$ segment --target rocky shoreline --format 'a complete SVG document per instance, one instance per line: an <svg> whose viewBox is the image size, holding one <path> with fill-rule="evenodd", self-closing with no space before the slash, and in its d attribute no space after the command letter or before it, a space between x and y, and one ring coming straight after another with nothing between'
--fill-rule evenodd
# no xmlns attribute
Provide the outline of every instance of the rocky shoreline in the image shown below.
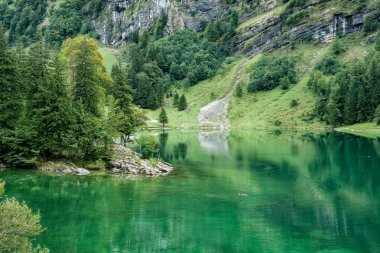
<svg viewBox="0 0 380 253"><path fill-rule="evenodd" d="M161 176L169 174L174 168L169 164L159 160L149 161L151 160L142 159L141 155L129 149L119 145L113 146L113 152L114 154L111 161L111 171L114 173L129 174L133 175L156 176Z"/></svg>
<svg viewBox="0 0 380 253"><path fill-rule="evenodd" d="M149 177L156 176L163 176L169 174L174 168L169 164L159 160L150 160L142 159L141 155L135 152L128 148L118 145L112 147L113 152L113 156L110 162L110 167L104 172L112 173L113 175L117 174L124 175L132 175L136 176L140 175ZM58 161L60 162L54 162L50 161L37 168L40 170L48 173L65 174L72 175L85 176L93 173L88 169L79 167L73 163Z"/></svg>

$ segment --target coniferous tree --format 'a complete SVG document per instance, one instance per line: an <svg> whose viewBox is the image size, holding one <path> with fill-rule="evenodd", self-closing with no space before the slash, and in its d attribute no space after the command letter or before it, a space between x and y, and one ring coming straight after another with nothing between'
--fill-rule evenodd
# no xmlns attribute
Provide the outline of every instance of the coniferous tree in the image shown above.
<svg viewBox="0 0 380 253"><path fill-rule="evenodd" d="M159 121L162 125L162 129L165 130L166 125L168 122L168 118L165 110L163 106L162 108L159 116Z"/></svg>
<svg viewBox="0 0 380 253"><path fill-rule="evenodd" d="M179 98L180 98L178 94L179 93L175 93L173 97L173 106L177 108L178 108Z"/></svg>
<svg viewBox="0 0 380 253"><path fill-rule="evenodd" d="M187 109L187 103L186 98L183 94L180 98L178 105L178 109L179 111L183 111Z"/></svg>
<svg viewBox="0 0 380 253"><path fill-rule="evenodd" d="M41 70L39 71L45 75L40 79L36 79L35 87L36 93L33 94L31 102L33 106L30 113L31 128L35 134L35 149L39 151L42 156L47 157L57 153L61 153L66 150L69 144L73 121L70 99L66 82L66 77L64 73L64 63L57 57L55 57L48 70L48 66L44 66L45 70ZM46 57L42 51L40 57ZM41 49L33 49L38 51Z"/></svg>
<svg viewBox="0 0 380 253"><path fill-rule="evenodd" d="M357 121L360 122L364 122L368 120L369 107L367 107L371 105L370 104L366 97L365 90L363 86L363 85L358 88L357 109Z"/></svg>
<svg viewBox="0 0 380 253"><path fill-rule="evenodd" d="M357 108L357 89L354 82L352 80L349 87L349 91L345 101L344 116L346 125L347 124L352 124L356 123L357 117L358 119Z"/></svg>
<svg viewBox="0 0 380 253"><path fill-rule="evenodd" d="M114 90L114 96L116 100L116 104L120 110L122 114L120 125L120 131L122 135L121 141L123 145L127 140L126 140L132 133L135 130L136 124L139 120L136 118L136 114L133 108L132 103L132 90L128 82L128 81L125 69L120 65L113 65L112 73L112 77L115 85Z"/></svg>
<svg viewBox="0 0 380 253"><path fill-rule="evenodd" d="M5 128L14 128L18 119L19 119L22 109L22 102L21 89L20 76L18 72L17 66L15 64L15 58L11 51L8 49L7 45L4 31L1 25L0 28L0 129Z"/></svg>
<svg viewBox="0 0 380 253"><path fill-rule="evenodd" d="M74 105L77 107L79 103L82 104L85 111L94 115L98 117L100 113L99 109L101 83L102 77L101 75L104 69L104 66L102 57L98 51L97 43L93 39L84 37L78 37L73 39L69 39L64 42L62 54L67 60L71 77L73 92Z"/></svg>
<svg viewBox="0 0 380 253"><path fill-rule="evenodd" d="M366 82L370 91L371 97L370 109L369 114L373 114L377 106L380 105L380 66L375 58L370 63L367 70L366 78Z"/></svg>

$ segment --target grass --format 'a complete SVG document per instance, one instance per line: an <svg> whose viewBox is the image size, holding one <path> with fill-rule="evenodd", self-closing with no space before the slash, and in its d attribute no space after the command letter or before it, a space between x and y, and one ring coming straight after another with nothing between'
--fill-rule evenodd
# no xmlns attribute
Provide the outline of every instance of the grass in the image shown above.
<svg viewBox="0 0 380 253"><path fill-rule="evenodd" d="M177 92L181 95L185 93L188 105L188 109L180 113L172 104L172 98L166 99L165 102L165 107L169 120L168 128L194 129L199 128L197 117L200 109L204 106L216 99L224 97L232 87L235 74L238 66L243 59L239 59L225 66L224 67L221 72L212 78L201 82L193 86L186 89L178 89ZM157 120L160 110L161 109L153 111L147 109L146 111L148 118L152 120ZM148 122L148 127L156 128L162 126L157 122Z"/></svg>
<svg viewBox="0 0 380 253"><path fill-rule="evenodd" d="M340 132L353 134L355 135L367 137L374 138L380 137L380 125L378 125L374 123L359 123L361 124L357 124L349 126L342 127L335 129L336 131Z"/></svg>
<svg viewBox="0 0 380 253"><path fill-rule="evenodd" d="M299 129L310 130L325 129L329 126L313 117L316 96L307 86L310 74L318 62L326 56L331 54L332 43L328 44L306 44L302 43L296 45L296 49L292 50L288 47L275 50L272 54L289 56L296 59L299 82L287 90L283 90L279 87L270 91L251 93L247 92L246 87L249 81L249 73L252 66L262 55L257 55L248 61L241 73L244 94L242 98L233 96L228 114L233 129ZM180 96L185 91L189 106L189 110L180 113L172 105L172 99L166 99L165 103L169 119L169 128L199 128L197 120L199 109L214 100L224 96L230 90L237 66L245 59L241 59L225 67L223 73L193 86L185 90L179 89ZM371 49L373 45L361 43L366 40L363 32L357 32L340 39L341 43L347 48L346 52L338 57L339 61L344 62L363 59ZM358 129L357 125L338 130L353 132L361 135L372 136L380 135L379 128L368 122ZM159 110L153 111L148 110L147 114L150 119L158 119ZM147 126L160 128L160 123L151 121ZM295 108L291 106L292 99L299 103Z"/></svg>
<svg viewBox="0 0 380 253"><path fill-rule="evenodd" d="M276 18L286 9L287 5L288 4L279 6L268 12L260 14L240 24L238 28L237 29L238 32L255 25L261 23L265 23L267 20Z"/></svg>
<svg viewBox="0 0 380 253"><path fill-rule="evenodd" d="M110 48L105 47L101 47L100 49L99 47L99 51L103 58L105 67L108 73L111 73L112 69L112 66L117 63L116 54L115 50Z"/></svg>

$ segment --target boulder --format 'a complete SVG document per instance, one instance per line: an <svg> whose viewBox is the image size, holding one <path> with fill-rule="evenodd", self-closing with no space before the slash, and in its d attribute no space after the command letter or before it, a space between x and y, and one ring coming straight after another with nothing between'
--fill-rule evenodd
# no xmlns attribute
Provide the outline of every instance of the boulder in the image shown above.
<svg viewBox="0 0 380 253"><path fill-rule="evenodd" d="M113 150L114 154L111 161L111 171L114 173L118 173L135 175L154 176L159 176L166 175L174 169L171 165L159 160L149 161L151 160L142 159L141 155L129 149L119 145L114 145Z"/></svg>
<svg viewBox="0 0 380 253"><path fill-rule="evenodd" d="M82 176L90 174L91 173L87 169L81 168L71 163L58 162L54 162L50 161L45 164L44 165L39 167L39 169L46 172L62 174L70 174Z"/></svg>

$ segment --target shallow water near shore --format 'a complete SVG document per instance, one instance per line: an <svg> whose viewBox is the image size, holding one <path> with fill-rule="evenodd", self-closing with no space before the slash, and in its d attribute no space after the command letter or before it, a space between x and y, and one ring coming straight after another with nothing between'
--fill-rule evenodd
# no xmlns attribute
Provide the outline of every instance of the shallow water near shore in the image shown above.
<svg viewBox="0 0 380 253"><path fill-rule="evenodd" d="M171 131L165 134L155 133L160 146L162 159L176 166L175 172L165 177L124 179L107 176L80 177L76 176L53 176L31 171L18 171L12 170L0 171L0 178L6 182L6 195L25 202L34 210L40 210L43 225L47 229L35 242L46 246L53 252L239 252L380 252L380 140L335 133L277 132L265 131L223 132L191 132Z"/></svg>

